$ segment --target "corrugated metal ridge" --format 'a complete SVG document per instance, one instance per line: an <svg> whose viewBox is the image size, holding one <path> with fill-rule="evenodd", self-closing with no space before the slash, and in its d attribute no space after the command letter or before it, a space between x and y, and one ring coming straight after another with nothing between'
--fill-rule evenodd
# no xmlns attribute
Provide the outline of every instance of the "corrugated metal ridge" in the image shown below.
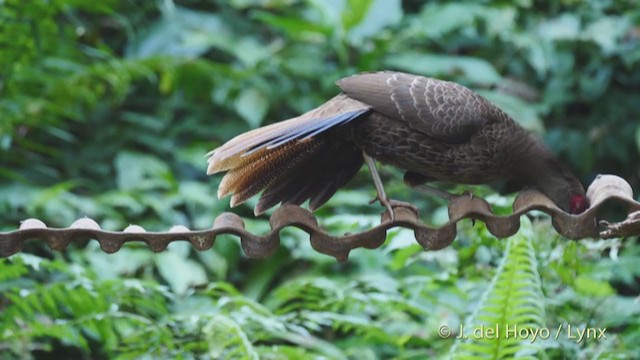
<svg viewBox="0 0 640 360"><path fill-rule="evenodd" d="M439 227L430 227L421 222L418 214L406 207L395 207L395 220L390 222L385 213L379 225L363 232L341 236L334 236L321 229L313 213L301 207L290 205L281 206L270 217L271 231L263 235L255 235L246 230L242 218L232 213L223 213L216 218L211 229L201 230L190 230L183 226L175 226L166 232L146 232L142 227L131 225L121 232L103 231L94 220L87 218L79 219L68 228L49 228L39 219L24 220L18 230L0 233L0 257L6 257L21 251L25 242L34 239L44 240L52 249L63 250L72 241L96 239L104 252L111 253L118 251L125 242L144 241L152 251L163 251L171 241L189 241L198 251L212 248L218 234L232 234L240 237L242 247L247 256L253 258L263 258L272 255L280 244L279 232L282 228L293 226L301 229L309 234L312 247L317 251L334 257L339 261L346 261L351 250L362 247L372 249L379 247L384 243L388 229L398 227L413 229L417 242L426 250L441 249L451 244L456 237L458 221L468 218L483 221L492 234L500 238L508 237L518 232L521 216L536 209L552 216L552 223L557 232L570 239L640 235L640 203L634 200L631 186L623 179L613 175L599 175L586 191L591 206L581 215L570 215L561 210L549 199L538 191L528 190L519 193L514 202L512 214L503 216L495 215L487 201L479 197L465 195L455 198L449 206L449 222ZM626 205L628 217L625 221L612 224L605 221L598 222L597 215L603 204L611 201Z"/></svg>

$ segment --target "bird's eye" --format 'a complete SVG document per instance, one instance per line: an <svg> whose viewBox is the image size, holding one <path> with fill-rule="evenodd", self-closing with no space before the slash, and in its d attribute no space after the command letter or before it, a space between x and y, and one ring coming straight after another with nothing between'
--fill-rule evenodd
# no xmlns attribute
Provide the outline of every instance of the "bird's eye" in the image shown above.
<svg viewBox="0 0 640 360"><path fill-rule="evenodd" d="M578 194L573 194L570 200L570 210L571 214L580 214L584 212L588 207L588 202L584 195Z"/></svg>

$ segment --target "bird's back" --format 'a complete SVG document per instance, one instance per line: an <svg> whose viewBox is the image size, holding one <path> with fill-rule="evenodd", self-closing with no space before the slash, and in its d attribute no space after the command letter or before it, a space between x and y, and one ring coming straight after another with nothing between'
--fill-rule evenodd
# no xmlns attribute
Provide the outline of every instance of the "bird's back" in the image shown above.
<svg viewBox="0 0 640 360"><path fill-rule="evenodd" d="M393 119L406 122L411 128L436 140L451 143L465 143L488 123L498 121L512 121L509 117L493 104L475 92L459 84L427 77L398 72L376 72L354 75L337 81L338 86L351 98L370 105L374 111Z"/></svg>
<svg viewBox="0 0 640 360"><path fill-rule="evenodd" d="M472 184L485 183L509 177L509 171L520 146L532 141L531 137L506 114L479 94L459 84L415 75L395 72L378 72L355 75L342 79L336 82L348 96L371 106L373 111L366 119L353 122L348 125L357 145L373 157L383 162L423 175L427 179L447 182Z"/></svg>

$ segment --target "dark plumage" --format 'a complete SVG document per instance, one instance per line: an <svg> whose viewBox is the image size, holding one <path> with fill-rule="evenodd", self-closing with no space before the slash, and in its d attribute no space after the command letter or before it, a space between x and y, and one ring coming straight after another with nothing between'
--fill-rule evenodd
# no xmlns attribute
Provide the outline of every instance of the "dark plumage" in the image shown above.
<svg viewBox="0 0 640 360"><path fill-rule="evenodd" d="M310 198L310 209L318 208L351 179L362 165L365 155L406 170L405 181L412 186L431 181L470 184L479 184L502 180L514 181L522 185L539 189L564 210L571 213L580 213L586 209L587 203L582 185L566 166L554 157L545 145L522 128L505 113L478 94L459 84L398 72L361 73L336 82L343 92L321 106L295 118L260 128L238 136L210 153L208 174L227 171L218 191L219 198L233 192L232 206L238 204L265 189L255 210L258 214L279 203L300 204ZM380 201L389 207L381 185L377 183Z"/></svg>

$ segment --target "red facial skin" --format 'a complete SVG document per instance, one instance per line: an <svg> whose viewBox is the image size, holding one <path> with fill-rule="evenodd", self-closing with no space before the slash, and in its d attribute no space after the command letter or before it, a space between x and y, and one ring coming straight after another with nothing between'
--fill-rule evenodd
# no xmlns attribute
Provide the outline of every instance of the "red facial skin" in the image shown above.
<svg viewBox="0 0 640 360"><path fill-rule="evenodd" d="M570 200L570 213L573 214L580 214L584 212L588 207L588 202L584 195L577 194L573 194Z"/></svg>

